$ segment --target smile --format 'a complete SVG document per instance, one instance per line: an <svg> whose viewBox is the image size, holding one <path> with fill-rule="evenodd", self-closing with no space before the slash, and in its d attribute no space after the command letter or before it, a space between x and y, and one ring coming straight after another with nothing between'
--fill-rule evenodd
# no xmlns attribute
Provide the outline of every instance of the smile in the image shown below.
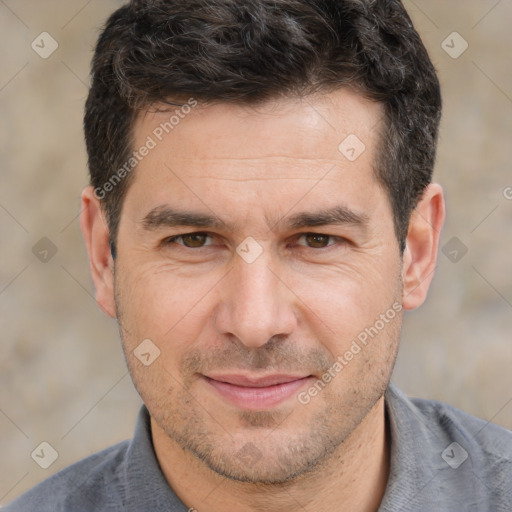
<svg viewBox="0 0 512 512"><path fill-rule="evenodd" d="M261 410L276 406L288 399L313 378L312 376L270 375L258 378L253 378L242 375L213 375L209 376L203 376L205 382L219 394L224 399L233 405L246 410Z"/></svg>

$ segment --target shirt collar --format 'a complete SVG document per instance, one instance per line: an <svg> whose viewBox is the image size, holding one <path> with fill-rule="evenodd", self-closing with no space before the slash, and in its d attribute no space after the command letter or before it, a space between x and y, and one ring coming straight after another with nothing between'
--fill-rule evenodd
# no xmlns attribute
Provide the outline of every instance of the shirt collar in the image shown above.
<svg viewBox="0 0 512 512"><path fill-rule="evenodd" d="M159 464L153 447L149 413L144 404L139 411L136 423L134 436L128 449L125 470L125 480L127 484L126 494L127 502L124 507L127 512L138 512L142 510L184 512L188 510L172 490L164 476Z"/></svg>

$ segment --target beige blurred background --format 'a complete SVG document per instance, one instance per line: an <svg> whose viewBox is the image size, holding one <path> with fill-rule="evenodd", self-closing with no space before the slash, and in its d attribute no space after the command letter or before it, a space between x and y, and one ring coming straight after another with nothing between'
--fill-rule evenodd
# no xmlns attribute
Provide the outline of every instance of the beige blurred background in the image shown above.
<svg viewBox="0 0 512 512"><path fill-rule="evenodd" d="M141 402L132 385L123 360L116 323L104 316L96 305L78 221L80 191L87 183L86 159L81 125L92 48L105 18L124 2L111 0L36 1L0 0L0 142L1 152L0 195L1 262L0 271L0 503L6 503L45 478L73 462L132 435L135 416ZM407 7L430 52L441 79L445 104L436 175L446 192L448 214L437 271L427 303L416 312L406 314L401 351L393 379L409 394L440 400L512 429L512 169L512 38L511 34L512 4L511 0L404 0ZM58 453L58 459L47 469L40 468L30 455L43 442L48 442ZM34 40L39 53L50 52L52 40L40 33L48 32L59 47L45 59L30 47ZM33 252L47 251L47 262L39 260Z"/></svg>

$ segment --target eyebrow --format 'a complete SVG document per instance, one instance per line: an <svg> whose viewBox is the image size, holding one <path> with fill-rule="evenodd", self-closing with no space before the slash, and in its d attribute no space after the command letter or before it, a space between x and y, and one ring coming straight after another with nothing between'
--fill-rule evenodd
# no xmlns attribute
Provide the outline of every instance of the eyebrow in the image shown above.
<svg viewBox="0 0 512 512"><path fill-rule="evenodd" d="M344 206L338 206L333 208L325 209L313 212L302 212L292 216L284 221L285 226L291 229L300 229L306 227L312 227L326 225L344 225L365 226L369 223L369 218L366 214L354 211Z"/></svg>
<svg viewBox="0 0 512 512"><path fill-rule="evenodd" d="M226 228L230 226L217 217L209 214L205 214L191 211L177 210L167 206L158 206L150 211L141 221L142 226L147 230L155 230L167 227L184 226L188 226L204 228Z"/></svg>
<svg viewBox="0 0 512 512"><path fill-rule="evenodd" d="M140 222L145 229L149 231L180 226L236 230L236 225L225 222L215 215L191 211L179 210L166 206L158 206L151 210ZM267 222L271 229L278 225L289 229L297 229L327 225L351 225L361 227L367 226L369 219L368 215L354 211L344 206L334 207L311 212L301 212L273 223Z"/></svg>

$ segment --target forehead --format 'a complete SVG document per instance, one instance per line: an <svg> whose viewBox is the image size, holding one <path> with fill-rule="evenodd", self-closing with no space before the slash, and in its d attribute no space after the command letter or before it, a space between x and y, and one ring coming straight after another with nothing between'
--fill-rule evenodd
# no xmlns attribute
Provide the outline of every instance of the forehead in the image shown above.
<svg viewBox="0 0 512 512"><path fill-rule="evenodd" d="M334 196L341 191L334 188L333 182L342 187L345 198L359 194L360 204L364 192L370 185L378 187L373 171L377 142L382 116L381 106L348 89L340 89L332 93L301 98L282 98L255 105L245 105L222 103L181 108L177 106L157 105L149 111L140 113L134 126L134 150L150 144L152 148L136 166L134 179L125 198L143 211L161 205L191 201L203 211L214 195L217 199L217 210L236 204L240 211L245 205L247 216L256 202L262 208L276 209L279 203L289 209L291 202L306 191L309 200L334 205L337 200Z"/></svg>
<svg viewBox="0 0 512 512"><path fill-rule="evenodd" d="M135 144L142 144L147 136L153 136L157 143L163 143L173 147L176 157L185 157L179 146L186 140L185 152L195 152L187 156L197 158L259 158L275 155L286 155L298 159L319 159L331 156L337 158L341 157L339 144L350 135L356 135L366 147L371 149L382 114L381 104L368 99L348 88L342 88L333 92L298 98L277 98L255 105L246 105L229 103L201 104L192 100L182 106L158 104L139 114L134 125ZM193 101L196 106L190 107Z"/></svg>

